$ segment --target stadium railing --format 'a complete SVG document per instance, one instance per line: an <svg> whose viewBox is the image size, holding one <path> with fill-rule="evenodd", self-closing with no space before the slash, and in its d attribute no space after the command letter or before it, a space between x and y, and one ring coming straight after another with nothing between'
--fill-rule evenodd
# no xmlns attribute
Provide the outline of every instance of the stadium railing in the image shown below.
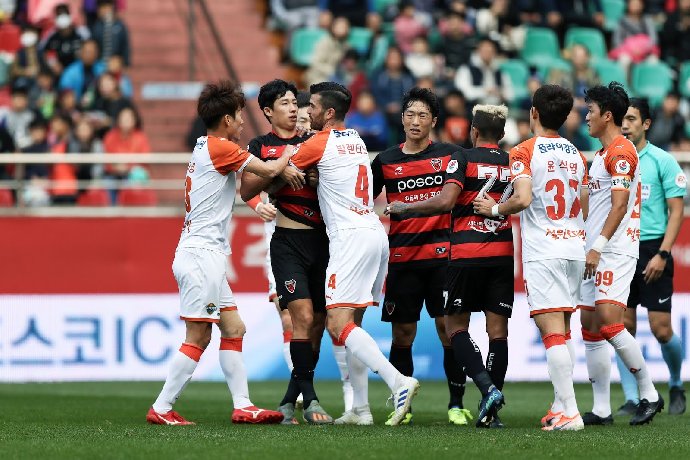
<svg viewBox="0 0 690 460"><path fill-rule="evenodd" d="M28 206L24 201L22 192L31 180L24 179L24 172L27 165L45 165L64 164L81 165L88 164L97 165L120 164L153 166L152 170L162 166L186 165L190 158L189 153L121 154L47 154L0 154L0 168L10 165L14 167L13 178L8 180L0 180L0 191L7 190L14 191L15 202L13 206L0 206L0 217L9 216L73 216L88 217L146 216L155 217L184 215L184 205L181 194L183 189L184 180L182 176L184 170L180 169L180 178L150 178L144 181L130 182L126 180L116 181L109 179L97 179L85 181L77 181L76 185L79 190L97 189L102 190L122 190L126 189L145 190L152 190L159 194L166 193L174 198L170 200L158 200L159 204L144 206L124 206L115 204L108 206L62 205ZM675 152L674 155L688 176L690 176L690 152ZM253 213L238 197L236 201L235 213L240 215ZM42 184L46 189L52 189L58 181L45 180ZM690 211L690 200L686 200L686 216ZM590 160L593 154L589 152L585 154ZM378 152L371 152L370 157L374 158Z"/></svg>

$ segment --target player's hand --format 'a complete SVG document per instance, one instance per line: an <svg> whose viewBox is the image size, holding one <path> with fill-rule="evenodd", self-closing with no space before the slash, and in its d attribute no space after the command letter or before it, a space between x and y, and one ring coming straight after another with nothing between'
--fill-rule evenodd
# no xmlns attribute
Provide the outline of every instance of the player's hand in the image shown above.
<svg viewBox="0 0 690 460"><path fill-rule="evenodd" d="M659 279L663 273L666 265L666 260L657 254L651 259L649 261L643 273L645 283L649 284Z"/></svg>
<svg viewBox="0 0 690 460"><path fill-rule="evenodd" d="M601 255L598 251L592 249L586 254L585 269L583 279L587 279L591 278L595 276L600 259Z"/></svg>
<svg viewBox="0 0 690 460"><path fill-rule="evenodd" d="M259 216L265 222L269 222L273 221L276 217L277 213L277 209L273 204L269 203L259 203L255 211L256 211Z"/></svg>
<svg viewBox="0 0 690 460"><path fill-rule="evenodd" d="M386 206L384 213L385 215L398 214L402 214L406 212L409 206L408 204L399 201L395 201Z"/></svg>
<svg viewBox="0 0 690 460"><path fill-rule="evenodd" d="M306 171L306 178L307 182L311 187L315 188L318 186L319 180L319 176L318 169L316 168L312 168Z"/></svg>
<svg viewBox="0 0 690 460"><path fill-rule="evenodd" d="M496 206L496 201L488 195L480 196L478 195L473 201L474 213L488 217L493 217L492 213L492 209L495 204Z"/></svg>
<svg viewBox="0 0 690 460"><path fill-rule="evenodd" d="M291 157L295 152L295 145L294 145L288 144L290 145L286 145L283 151L282 155L287 155L285 156Z"/></svg>
<svg viewBox="0 0 690 460"><path fill-rule="evenodd" d="M294 167L288 166L281 172L280 177L294 190L299 190L304 187L305 179L305 174L301 172Z"/></svg>

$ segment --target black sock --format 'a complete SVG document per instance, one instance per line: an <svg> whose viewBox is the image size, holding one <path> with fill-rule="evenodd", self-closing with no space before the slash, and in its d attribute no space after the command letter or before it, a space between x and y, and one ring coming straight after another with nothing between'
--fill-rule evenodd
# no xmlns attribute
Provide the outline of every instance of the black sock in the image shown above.
<svg viewBox="0 0 690 460"><path fill-rule="evenodd" d="M472 339L467 330L457 332L451 337L451 341L455 358L458 364L461 365L466 375L473 379L475 384L483 395L486 395L493 383L484 365L481 353L478 347Z"/></svg>
<svg viewBox="0 0 690 460"><path fill-rule="evenodd" d="M444 347L444 352L443 365L447 380L450 396L448 407L449 409L454 407L463 408L463 398L465 391L466 375L456 361L452 347Z"/></svg>
<svg viewBox="0 0 690 460"><path fill-rule="evenodd" d="M313 369L315 369L318 363L320 356L320 350L318 349L314 350L312 350L313 364Z"/></svg>
<svg viewBox="0 0 690 460"><path fill-rule="evenodd" d="M508 365L508 350L507 339L497 339L489 341L489 352L487 356L486 367L491 379L499 390L502 390L504 383Z"/></svg>
<svg viewBox="0 0 690 460"><path fill-rule="evenodd" d="M298 397L301 392L300 387L296 379L291 375L287 389L283 399L280 404L281 406L288 403L295 404Z"/></svg>
<svg viewBox="0 0 690 460"><path fill-rule="evenodd" d="M389 362L402 374L409 377L413 375L414 369L411 348L411 346L403 347L405 346L398 346L393 343L391 345L389 358Z"/></svg>
<svg viewBox="0 0 690 460"><path fill-rule="evenodd" d="M309 340L293 340L290 343L290 351L294 367L292 372L292 376L296 381L303 396L304 404L304 409L308 408L309 404L314 400L318 401L313 384L314 369L313 356L313 352L311 344Z"/></svg>

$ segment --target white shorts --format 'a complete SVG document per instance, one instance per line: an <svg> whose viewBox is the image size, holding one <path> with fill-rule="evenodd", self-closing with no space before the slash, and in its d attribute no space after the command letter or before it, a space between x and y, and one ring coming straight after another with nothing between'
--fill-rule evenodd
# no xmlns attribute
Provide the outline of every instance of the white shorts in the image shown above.
<svg viewBox="0 0 690 460"><path fill-rule="evenodd" d="M556 259L549 259L545 260L529 261L523 263L525 289L530 310L530 316L545 313L562 311L563 312L575 312L580 296L580 287L584 270L584 261L578 260Z"/></svg>
<svg viewBox="0 0 690 460"><path fill-rule="evenodd" d="M597 271L595 276L582 282L580 302L578 308L594 312L596 304L614 304L626 310L631 285L636 269L637 259L628 255L604 252L601 256Z"/></svg>
<svg viewBox="0 0 690 460"><path fill-rule="evenodd" d="M329 249L330 257L326 273L326 309L339 307L360 308L378 305L387 271L389 252L387 236L383 228L346 229L337 231L329 235Z"/></svg>
<svg viewBox="0 0 690 460"><path fill-rule="evenodd" d="M237 309L234 297L227 280L228 264L227 256L219 252L197 248L184 248L176 251L173 263L173 273L177 281L180 294L180 318L187 321L214 322L219 322L221 311L228 311Z"/></svg>
<svg viewBox="0 0 690 460"><path fill-rule="evenodd" d="M276 283L271 264L270 248L270 244L276 225L275 220L264 223L265 241L267 250L266 251L265 270L268 283L268 291L269 301L273 301L277 298Z"/></svg>

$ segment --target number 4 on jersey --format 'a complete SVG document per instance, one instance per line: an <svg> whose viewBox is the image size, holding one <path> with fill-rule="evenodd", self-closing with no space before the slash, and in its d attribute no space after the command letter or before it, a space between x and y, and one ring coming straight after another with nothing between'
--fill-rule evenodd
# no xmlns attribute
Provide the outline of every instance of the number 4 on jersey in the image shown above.
<svg viewBox="0 0 690 460"><path fill-rule="evenodd" d="M354 193L356 197L361 199L364 206L368 206L369 202L369 183L367 167L364 165L359 165L358 175L356 180Z"/></svg>

